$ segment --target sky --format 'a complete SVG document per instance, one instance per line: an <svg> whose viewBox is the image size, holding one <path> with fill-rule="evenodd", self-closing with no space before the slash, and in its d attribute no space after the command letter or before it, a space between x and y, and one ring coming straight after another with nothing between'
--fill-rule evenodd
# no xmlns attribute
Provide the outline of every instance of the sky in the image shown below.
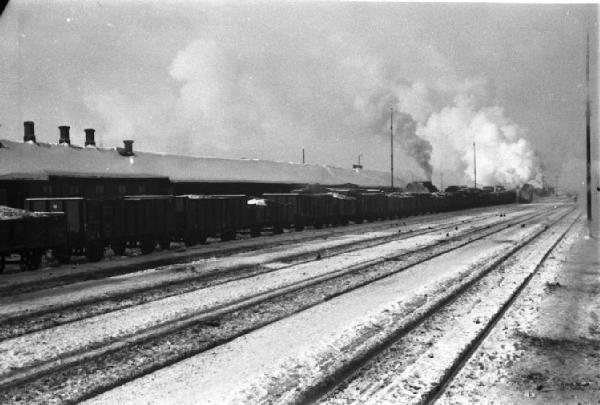
<svg viewBox="0 0 600 405"><path fill-rule="evenodd" d="M307 162L350 168L360 158L364 168L390 171L390 122L393 126L395 174L409 181L431 179L436 185L472 184L476 165L478 185L540 183L544 179L568 189L579 188L584 178L585 146L585 32L591 31L593 99L597 99L597 5L532 4L292 2L157 1L125 0L10 1L0 18L0 139L23 140L23 121L34 120L38 141L58 142L58 125L70 125L72 143L83 144L84 128L95 128L97 140L104 147L121 146L123 139L134 139L134 149L188 155L301 161L304 148ZM597 102L593 106L593 134L597 127Z"/></svg>

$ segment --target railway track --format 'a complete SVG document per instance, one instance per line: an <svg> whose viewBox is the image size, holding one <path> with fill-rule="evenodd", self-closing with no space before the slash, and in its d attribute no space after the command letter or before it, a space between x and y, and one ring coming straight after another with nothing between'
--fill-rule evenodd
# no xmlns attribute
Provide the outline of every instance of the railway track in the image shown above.
<svg viewBox="0 0 600 405"><path fill-rule="evenodd" d="M261 249L266 254L253 256L241 255L238 259L233 256L223 260L213 260L206 263L200 262L184 268L176 267L150 274L142 272L136 276L123 277L76 284L59 290L23 294L0 299L0 340L9 338L58 325L176 295L295 266L385 244L391 241L412 238L422 235L444 232L453 234L476 231L480 227L486 227L498 218L493 213L473 216L467 224L463 216L448 222L443 219L413 226L409 229L403 226L381 231L365 233L357 237L319 240L317 245L294 244L281 248ZM504 222L518 220L529 212L509 210Z"/></svg>
<svg viewBox="0 0 600 405"><path fill-rule="evenodd" d="M434 403L438 399L518 297L534 276L548 255L563 239L571 229L579 215L571 213L557 221L557 230L551 233L546 232L530 240L511 256L469 282L428 311L415 323L360 360L361 367L357 367L307 395L300 402L308 400L321 404L379 404L394 403L417 404Z"/></svg>
<svg viewBox="0 0 600 405"><path fill-rule="evenodd" d="M472 215L491 216L485 208L475 208L457 212L441 213L376 222L321 229L309 229L302 232L289 232L275 237L265 236L258 238L236 240L225 243L210 243L189 248L158 252L149 256L137 256L114 260L108 260L98 263L83 263L82 267L68 265L34 272L5 274L0 277L0 294L4 296L15 295L92 280L96 280L133 273L158 267L188 263L195 260L224 257L253 251L257 249L277 248L292 243L304 243L321 238L336 238L356 231L365 232L383 231L401 226L406 229L416 229L423 225L424 219L428 221L430 226L448 219L469 219ZM504 212L511 212L519 209L518 205L499 207Z"/></svg>
<svg viewBox="0 0 600 405"><path fill-rule="evenodd" d="M0 402L44 403L50 400L77 401L87 398L184 359L230 341L235 338L368 285L405 271L410 268L499 233L511 231L514 225L537 220L549 214L551 218L565 216L564 209L548 210L518 214L487 224L483 218L469 229L452 235L444 233L450 226L443 226L393 240L381 240L370 246L347 250L320 259L289 264L266 273L214 285L212 292L230 290L233 283L240 283L240 292L249 287L242 283L256 277L263 277L269 288L224 302L210 302L203 308L189 307L158 322L139 318L139 313L150 314L152 309L139 303L116 312L76 321L72 319L64 325L35 332L25 329L22 336L0 342L0 350L13 355L0 374L2 391ZM63 337L91 326L95 330L133 316L137 312L136 322L145 325L134 330L108 329L108 335L91 337L82 334L71 338L88 338L85 342L45 346L48 336L59 337L62 328ZM543 228L529 230L527 242L514 245L503 254L509 255L520 249L543 232ZM294 279L287 279L277 284L276 276L285 271L299 275ZM10 347L43 348L20 354L10 353ZM169 297L171 304L181 304L181 298L187 294L179 292ZM327 261L341 262L318 273L315 269L327 266ZM166 302L154 301L144 305L168 306ZM189 295L189 301L197 300L199 296ZM432 238L431 233L438 233L437 238ZM117 336L110 335L116 330Z"/></svg>

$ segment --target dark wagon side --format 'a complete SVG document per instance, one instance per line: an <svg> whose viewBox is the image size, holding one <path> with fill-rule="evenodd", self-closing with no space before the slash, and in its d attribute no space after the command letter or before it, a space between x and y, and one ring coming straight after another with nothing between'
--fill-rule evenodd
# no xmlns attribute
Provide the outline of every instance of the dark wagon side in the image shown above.
<svg viewBox="0 0 600 405"><path fill-rule="evenodd" d="M4 270L7 257L17 253L20 257L19 263L22 270L33 270L39 267L43 255L48 249L59 250L66 244L66 223L65 216L60 213L37 213L1 206L0 211L0 273Z"/></svg>

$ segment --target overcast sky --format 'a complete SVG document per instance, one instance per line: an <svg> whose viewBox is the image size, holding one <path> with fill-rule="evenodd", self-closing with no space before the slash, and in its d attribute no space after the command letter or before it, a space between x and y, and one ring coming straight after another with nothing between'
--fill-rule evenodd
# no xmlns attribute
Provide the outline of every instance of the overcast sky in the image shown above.
<svg viewBox="0 0 600 405"><path fill-rule="evenodd" d="M562 182L581 183L585 128L585 38L588 28L592 33L593 67L596 78L597 9L595 5L451 4L271 2L114 1L11 1L0 19L0 138L22 140L22 121L35 120L37 140L57 142L59 125L70 125L73 143L83 144L83 128L94 127L102 146L120 146L122 139L135 139L135 149L193 155L300 161L304 147L308 163L350 167L359 157L366 168L389 171L389 130L390 106L394 109L396 173L406 179L431 177L438 185L444 172L444 184L472 182L472 142L477 142L477 166L480 183L539 180L542 168L550 181L560 174Z"/></svg>

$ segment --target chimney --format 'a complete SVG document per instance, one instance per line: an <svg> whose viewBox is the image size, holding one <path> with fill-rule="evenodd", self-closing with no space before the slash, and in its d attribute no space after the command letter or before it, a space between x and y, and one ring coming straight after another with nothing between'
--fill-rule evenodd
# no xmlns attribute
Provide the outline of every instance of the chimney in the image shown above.
<svg viewBox="0 0 600 405"><path fill-rule="evenodd" d="M85 146L96 146L94 136L95 130L90 128L84 130L86 139L85 140Z"/></svg>
<svg viewBox="0 0 600 405"><path fill-rule="evenodd" d="M69 132L70 128L69 126L59 126L60 133L59 144L70 144L70 136Z"/></svg>
<svg viewBox="0 0 600 405"><path fill-rule="evenodd" d="M26 142L31 141L36 142L36 140L34 132L34 122L32 121L25 121L24 124L24 142Z"/></svg>
<svg viewBox="0 0 600 405"><path fill-rule="evenodd" d="M125 156L129 156L133 155L133 145L134 141L132 140L125 140L123 141L124 145L124 152Z"/></svg>

